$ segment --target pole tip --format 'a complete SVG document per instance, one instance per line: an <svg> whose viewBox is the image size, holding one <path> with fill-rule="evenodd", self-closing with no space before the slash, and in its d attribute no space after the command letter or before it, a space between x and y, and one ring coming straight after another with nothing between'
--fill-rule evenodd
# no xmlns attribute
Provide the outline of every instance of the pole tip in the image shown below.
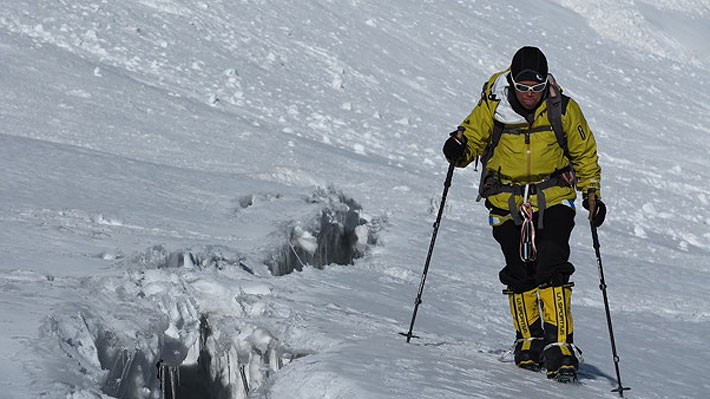
<svg viewBox="0 0 710 399"><path fill-rule="evenodd" d="M400 335L407 337L407 342L408 342L413 338L419 339L420 337L415 335L410 332L409 333L399 332L399 336Z"/></svg>

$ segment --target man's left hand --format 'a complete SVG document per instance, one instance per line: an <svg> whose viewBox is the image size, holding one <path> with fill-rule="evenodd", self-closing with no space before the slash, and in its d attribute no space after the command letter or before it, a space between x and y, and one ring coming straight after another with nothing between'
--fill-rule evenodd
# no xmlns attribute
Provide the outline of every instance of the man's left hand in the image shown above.
<svg viewBox="0 0 710 399"><path fill-rule="evenodd" d="M592 224L596 227L600 227L604 222L607 211L606 204L600 200L596 198L596 191L590 190L585 196L583 203L583 207L589 211L589 219Z"/></svg>

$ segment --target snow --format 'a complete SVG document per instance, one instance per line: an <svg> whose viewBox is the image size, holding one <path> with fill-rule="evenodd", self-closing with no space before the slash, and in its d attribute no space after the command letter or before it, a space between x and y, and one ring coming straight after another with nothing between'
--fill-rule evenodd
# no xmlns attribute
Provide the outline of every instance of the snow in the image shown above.
<svg viewBox="0 0 710 399"><path fill-rule="evenodd" d="M3 1L0 10L0 199L0 387L3 398L160 398L157 362L171 375L181 374L178 397L207 397L208 392L239 398L527 398L610 397L615 378L591 237L581 210L573 236L575 342L585 351L580 385L564 386L497 360L514 342L513 326L497 275L503 259L489 229L485 207L474 202L478 175L472 167L455 173L414 332L421 337L409 344L398 334L408 327L447 168L439 147L476 103L484 79L507 66L515 50L524 44L541 46L558 81L580 104L598 140L603 176L602 195L611 212L599 233L624 384L633 388L625 396L643 398L699 398L707 396L705 340L710 323L707 301L710 249L708 166L710 115L709 1L701 0L626 1L341 1L305 0L300 2L155 0L39 2ZM335 265L334 259L354 260L352 265Z"/></svg>

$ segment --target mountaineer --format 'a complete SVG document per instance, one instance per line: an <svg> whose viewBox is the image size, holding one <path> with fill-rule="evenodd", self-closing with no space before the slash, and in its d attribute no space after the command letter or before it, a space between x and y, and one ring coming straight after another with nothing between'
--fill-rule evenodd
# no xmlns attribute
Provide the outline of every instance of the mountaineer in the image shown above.
<svg viewBox="0 0 710 399"><path fill-rule="evenodd" d="M514 360L519 367L536 371L544 367L549 378L564 382L576 381L579 364L577 349L573 343L573 324L571 312L572 276L575 269L569 261L570 252L569 239L574 226L576 189L583 193L583 207L589 211L589 221L598 228L605 220L606 208L600 197L601 168L598 163L596 142L577 102L563 93L548 70L547 59L537 47L523 47L516 52L508 69L495 74L484 84L478 104L446 141L443 148L446 158L459 168L480 160L482 167L478 201L484 197L495 240L499 243L505 259L505 265L499 274L500 281L505 284L516 333Z"/></svg>

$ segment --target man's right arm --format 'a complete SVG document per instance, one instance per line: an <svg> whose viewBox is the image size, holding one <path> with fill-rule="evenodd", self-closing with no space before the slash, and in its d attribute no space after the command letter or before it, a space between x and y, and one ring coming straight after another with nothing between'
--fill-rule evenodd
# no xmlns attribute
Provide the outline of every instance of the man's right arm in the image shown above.
<svg viewBox="0 0 710 399"><path fill-rule="evenodd" d="M490 89L484 89L481 94L481 98L476 106L468 116L452 134L449 140L455 139L463 144L463 154L457 159L446 158L450 162L456 161L456 167L465 167L481 155L485 149L493 126L493 119L491 110L492 100L488 99Z"/></svg>

